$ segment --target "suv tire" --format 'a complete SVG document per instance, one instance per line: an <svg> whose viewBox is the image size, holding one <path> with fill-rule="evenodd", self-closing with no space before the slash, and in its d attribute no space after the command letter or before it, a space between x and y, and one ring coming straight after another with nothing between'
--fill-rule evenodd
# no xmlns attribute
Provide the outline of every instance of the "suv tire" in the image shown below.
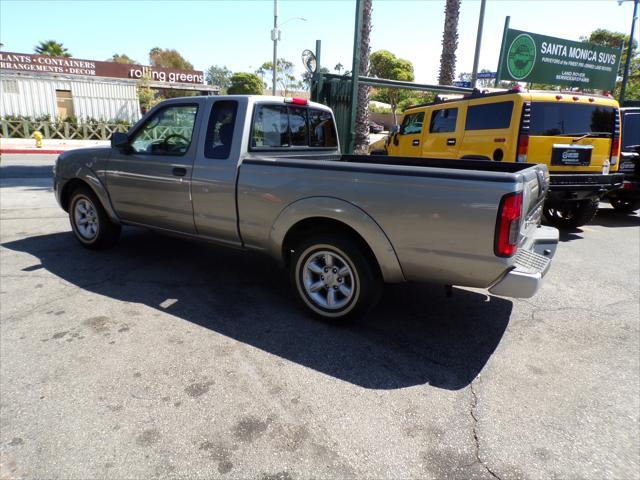
<svg viewBox="0 0 640 480"><path fill-rule="evenodd" d="M590 199L581 201L546 204L543 210L547 223L559 229L573 229L587 224L593 220L598 210L599 200L592 200Z"/></svg>
<svg viewBox="0 0 640 480"><path fill-rule="evenodd" d="M627 213L632 213L636 210L640 209L640 200L625 200L618 198L616 199L610 199L610 202L614 209L620 212Z"/></svg>

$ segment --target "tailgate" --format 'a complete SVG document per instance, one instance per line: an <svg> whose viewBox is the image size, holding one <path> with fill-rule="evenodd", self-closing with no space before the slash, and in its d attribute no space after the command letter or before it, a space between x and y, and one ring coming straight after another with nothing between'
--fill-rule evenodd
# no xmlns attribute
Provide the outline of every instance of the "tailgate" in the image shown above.
<svg viewBox="0 0 640 480"><path fill-rule="evenodd" d="M536 165L520 172L523 180L523 201L522 205L523 219L521 223L520 232L521 244L528 236L529 238L540 223L542 212L542 207L550 184L548 169L543 165Z"/></svg>

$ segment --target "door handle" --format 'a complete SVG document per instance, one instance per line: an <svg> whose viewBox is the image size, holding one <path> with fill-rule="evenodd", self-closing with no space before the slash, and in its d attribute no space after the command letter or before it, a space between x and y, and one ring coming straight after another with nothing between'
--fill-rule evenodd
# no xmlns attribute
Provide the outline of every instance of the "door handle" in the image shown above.
<svg viewBox="0 0 640 480"><path fill-rule="evenodd" d="M174 167L172 171L172 172L174 176L183 177L186 175L187 171L187 169L183 167Z"/></svg>
<svg viewBox="0 0 640 480"><path fill-rule="evenodd" d="M454 138L450 138L448 139L447 140L447 145L451 146L456 144L456 139Z"/></svg>
<svg viewBox="0 0 640 480"><path fill-rule="evenodd" d="M418 146L420 143L421 142L417 139L416 139L412 141L412 145L414 146Z"/></svg>

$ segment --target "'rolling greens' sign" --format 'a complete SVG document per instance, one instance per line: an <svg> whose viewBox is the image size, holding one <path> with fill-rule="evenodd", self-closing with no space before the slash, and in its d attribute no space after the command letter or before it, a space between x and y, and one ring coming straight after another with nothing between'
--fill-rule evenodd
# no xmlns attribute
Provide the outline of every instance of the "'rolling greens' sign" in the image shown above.
<svg viewBox="0 0 640 480"><path fill-rule="evenodd" d="M549 84L573 87L613 90L615 84L620 58L621 50L592 44L572 41L512 29L508 29L503 44L503 49L498 70L498 79Z"/></svg>

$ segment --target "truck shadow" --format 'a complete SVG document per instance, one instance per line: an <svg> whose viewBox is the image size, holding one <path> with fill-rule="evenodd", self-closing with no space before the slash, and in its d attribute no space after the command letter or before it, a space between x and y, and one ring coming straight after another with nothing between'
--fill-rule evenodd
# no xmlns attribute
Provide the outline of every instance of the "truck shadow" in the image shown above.
<svg viewBox="0 0 640 480"><path fill-rule="evenodd" d="M435 387L453 390L464 388L479 374L498 345L507 327L512 309L511 301L455 288L453 298L445 298L443 286L409 284L388 286L378 307L364 319L345 327L330 326L309 318L297 303L289 286L287 273L265 257L159 235L144 230L125 229L118 245L109 251L93 252L81 248L69 232L31 237L2 244L7 249L34 255L41 263L22 269L26 272L43 269L78 287L119 301L141 303L224 335L338 379L370 389L394 389L429 383Z"/></svg>
<svg viewBox="0 0 640 480"><path fill-rule="evenodd" d="M590 224L602 226L610 228L632 227L636 227L640 226L640 216L636 213L625 213L617 211L612 208L600 208L597 214Z"/></svg>

